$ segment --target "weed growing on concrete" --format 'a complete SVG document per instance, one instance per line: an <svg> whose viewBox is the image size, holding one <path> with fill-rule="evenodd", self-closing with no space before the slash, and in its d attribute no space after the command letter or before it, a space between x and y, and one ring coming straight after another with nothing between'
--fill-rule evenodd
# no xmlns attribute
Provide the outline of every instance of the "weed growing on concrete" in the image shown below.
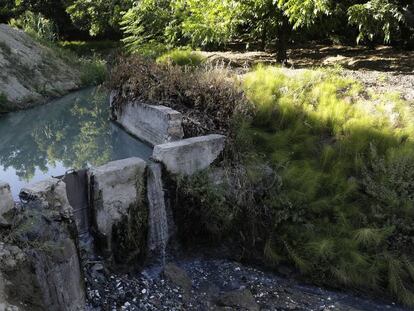
<svg viewBox="0 0 414 311"><path fill-rule="evenodd" d="M117 90L126 97L118 97L115 109L122 109L123 103L136 100L154 104L163 104L179 111L184 115L184 131L186 138L210 133L223 133L227 132L232 122L234 115L239 114L247 115L251 113L251 107L248 103L242 91L237 86L237 81L230 71L225 68L217 67L202 67L189 70L185 67L170 65L161 65L138 56L133 56L126 59L122 59L113 70L109 88Z"/></svg>

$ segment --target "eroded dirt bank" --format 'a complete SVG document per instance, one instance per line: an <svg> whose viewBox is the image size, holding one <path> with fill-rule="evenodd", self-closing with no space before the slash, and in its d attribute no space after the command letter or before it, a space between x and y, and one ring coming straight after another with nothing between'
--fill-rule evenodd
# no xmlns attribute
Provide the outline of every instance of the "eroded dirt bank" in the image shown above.
<svg viewBox="0 0 414 311"><path fill-rule="evenodd" d="M58 52L41 44L22 31L13 28L7 25L1 24L0 27L0 113L27 108L39 103L45 102L46 98L61 96L79 87L81 83L80 78L80 73L77 68L71 67Z"/></svg>

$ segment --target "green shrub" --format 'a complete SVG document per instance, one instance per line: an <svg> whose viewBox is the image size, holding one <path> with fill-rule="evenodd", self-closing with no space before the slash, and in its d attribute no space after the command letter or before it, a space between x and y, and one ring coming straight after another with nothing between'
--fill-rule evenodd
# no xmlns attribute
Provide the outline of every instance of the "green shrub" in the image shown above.
<svg viewBox="0 0 414 311"><path fill-rule="evenodd" d="M200 53L194 51L188 50L175 49L168 52L164 54L157 58L157 63L161 64L172 65L184 66L197 67L203 63L205 59Z"/></svg>
<svg viewBox="0 0 414 311"><path fill-rule="evenodd" d="M270 227L274 226L276 218L281 222L285 221L288 216L287 212L289 205L281 193L281 180L272 168L257 159L244 160L244 165L226 166L205 171L190 177L182 177L178 179L177 185L174 189L176 193L174 210L177 221L180 225L179 232L183 240L189 243L204 241L211 243L217 241L225 242L229 240L234 243L233 247L243 249L236 256L251 256L258 249L263 249L266 240L262 238L267 235ZM279 211L275 210L275 205L282 207ZM242 235L243 240L239 241Z"/></svg>
<svg viewBox="0 0 414 311"><path fill-rule="evenodd" d="M59 41L58 46L71 51L75 53L79 56L91 55L98 54L105 54L111 50L119 47L121 42L116 41L104 40L102 41Z"/></svg>
<svg viewBox="0 0 414 311"><path fill-rule="evenodd" d="M20 28L29 34L39 39L53 42L57 40L58 36L57 27L54 22L46 18L40 13L34 13L30 11L26 11L16 19L12 19L9 24L14 27Z"/></svg>
<svg viewBox="0 0 414 311"><path fill-rule="evenodd" d="M106 62L99 58L95 57L89 59L80 59L81 78L81 82L83 86L92 86L102 84L106 80L107 76L107 71Z"/></svg>
<svg viewBox="0 0 414 311"><path fill-rule="evenodd" d="M166 45L161 43L153 42L148 42L150 43L145 43L141 44L138 46L136 46L132 52L132 54L135 54L145 58L148 59L154 60L168 51L168 49Z"/></svg>

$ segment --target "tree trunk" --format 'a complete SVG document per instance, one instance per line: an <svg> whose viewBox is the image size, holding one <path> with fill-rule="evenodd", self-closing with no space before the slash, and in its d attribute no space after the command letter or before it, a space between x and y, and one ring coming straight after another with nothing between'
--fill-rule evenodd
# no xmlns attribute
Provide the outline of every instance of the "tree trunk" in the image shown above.
<svg viewBox="0 0 414 311"><path fill-rule="evenodd" d="M263 27L263 28L261 36L261 50L264 51L265 51L267 42L267 23L265 23Z"/></svg>
<svg viewBox="0 0 414 311"><path fill-rule="evenodd" d="M290 25L288 20L286 16L282 16L281 19L280 27L278 28L277 49L277 62L282 64L286 63L288 59L287 54L287 47L291 31Z"/></svg>

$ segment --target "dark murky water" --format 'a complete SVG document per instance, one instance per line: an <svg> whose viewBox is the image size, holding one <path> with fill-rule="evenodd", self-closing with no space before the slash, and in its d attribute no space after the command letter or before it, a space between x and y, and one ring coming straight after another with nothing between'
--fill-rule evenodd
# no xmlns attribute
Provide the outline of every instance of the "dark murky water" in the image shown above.
<svg viewBox="0 0 414 311"><path fill-rule="evenodd" d="M152 153L151 147L132 137L109 120L108 95L106 91L95 88L90 88L72 93L60 99L54 100L46 105L27 110L0 116L0 180L7 182L11 185L13 195L16 199L20 189L29 183L39 181L49 177L62 175L69 170L101 165L109 161L122 159L134 156L148 159Z"/></svg>

